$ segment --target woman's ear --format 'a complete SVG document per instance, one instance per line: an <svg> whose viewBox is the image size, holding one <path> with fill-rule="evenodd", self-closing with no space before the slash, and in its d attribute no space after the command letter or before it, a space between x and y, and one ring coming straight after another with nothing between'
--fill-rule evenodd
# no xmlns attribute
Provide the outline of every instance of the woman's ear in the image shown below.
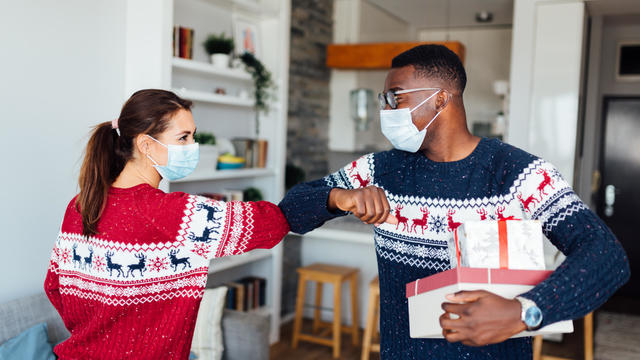
<svg viewBox="0 0 640 360"><path fill-rule="evenodd" d="M140 134L136 137L135 141L135 145L136 149L140 154L144 155L148 155L150 150L150 145L151 139L145 134Z"/></svg>

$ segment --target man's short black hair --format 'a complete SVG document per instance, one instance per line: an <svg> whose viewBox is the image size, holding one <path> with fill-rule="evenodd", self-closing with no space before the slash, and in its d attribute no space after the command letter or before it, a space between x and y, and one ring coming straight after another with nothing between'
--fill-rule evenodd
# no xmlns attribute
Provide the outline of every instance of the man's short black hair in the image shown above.
<svg viewBox="0 0 640 360"><path fill-rule="evenodd" d="M396 56L392 61L392 68L399 68L411 65L415 68L417 75L427 78L436 78L451 83L453 87L462 94L466 85L466 72L458 56L446 47L442 45L419 45Z"/></svg>

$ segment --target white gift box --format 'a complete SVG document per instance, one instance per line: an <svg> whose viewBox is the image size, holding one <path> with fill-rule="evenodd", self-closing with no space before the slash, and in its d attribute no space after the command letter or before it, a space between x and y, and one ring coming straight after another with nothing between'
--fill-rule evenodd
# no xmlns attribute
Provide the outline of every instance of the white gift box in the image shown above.
<svg viewBox="0 0 640 360"><path fill-rule="evenodd" d="M498 221L474 221L466 222L457 228L449 242L449 252L451 264L451 268L457 267L519 269L526 270L545 270L542 229L539 221L517 220L500 220Z"/></svg>
<svg viewBox="0 0 640 360"><path fill-rule="evenodd" d="M518 270L458 267L425 278L419 279L406 285L406 295L408 302L410 333L411 338L443 338L439 318L444 312L441 307L442 303L447 302L446 295L463 290L485 290L510 299L526 292L548 277L553 272L541 270ZM569 320L548 325L534 332L523 332L512 337L520 337L556 333L568 333L573 332L573 322Z"/></svg>

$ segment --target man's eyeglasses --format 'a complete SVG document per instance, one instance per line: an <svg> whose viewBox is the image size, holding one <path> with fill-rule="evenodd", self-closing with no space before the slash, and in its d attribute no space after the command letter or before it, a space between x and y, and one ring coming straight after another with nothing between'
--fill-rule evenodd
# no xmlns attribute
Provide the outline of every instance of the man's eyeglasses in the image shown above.
<svg viewBox="0 0 640 360"><path fill-rule="evenodd" d="M393 91L389 90L389 91L378 94L379 104L381 111L385 108L388 103L391 109L396 109L398 105L397 100L397 95L420 91L427 91L434 90L432 91L442 90L439 88L416 88L412 89Z"/></svg>

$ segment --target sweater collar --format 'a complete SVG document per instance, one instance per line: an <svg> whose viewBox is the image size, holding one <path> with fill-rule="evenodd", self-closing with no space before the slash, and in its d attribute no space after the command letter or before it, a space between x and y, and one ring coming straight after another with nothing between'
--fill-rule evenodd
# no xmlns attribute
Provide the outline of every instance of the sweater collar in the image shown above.
<svg viewBox="0 0 640 360"><path fill-rule="evenodd" d="M473 164L484 159L489 155L490 141L489 139L483 137L476 146L474 150L466 157L459 160L448 162L443 162L433 161L420 152L410 154L415 157L418 162L423 164L428 169L434 171L458 171L463 170L468 171L469 167Z"/></svg>

